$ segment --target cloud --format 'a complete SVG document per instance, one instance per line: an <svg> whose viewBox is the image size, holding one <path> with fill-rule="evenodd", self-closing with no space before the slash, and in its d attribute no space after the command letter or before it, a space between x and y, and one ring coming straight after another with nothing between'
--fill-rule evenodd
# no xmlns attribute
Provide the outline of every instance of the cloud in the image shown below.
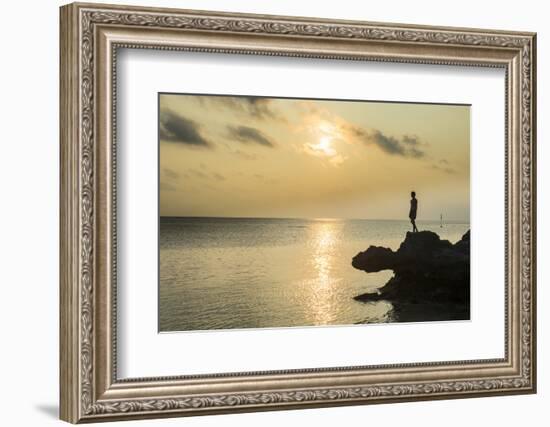
<svg viewBox="0 0 550 427"><path fill-rule="evenodd" d="M208 175L200 170L194 169L189 169L189 173L197 178L208 179Z"/></svg>
<svg viewBox="0 0 550 427"><path fill-rule="evenodd" d="M209 96L208 100L215 104L220 104L225 107L229 107L236 111L249 115L257 119L273 119L280 116L273 110L272 105L273 104L272 99L263 97L243 96Z"/></svg>
<svg viewBox="0 0 550 427"><path fill-rule="evenodd" d="M303 110L304 121L313 134L321 132L323 135L350 143L358 141L368 145L373 144L377 146L387 154L411 158L421 158L426 157L425 148L428 144L421 140L417 135L405 134L399 138L387 135L380 130L371 128L364 128L351 123L339 115L313 104L305 103L300 104Z"/></svg>
<svg viewBox="0 0 550 427"><path fill-rule="evenodd" d="M304 144L305 151L309 154L320 157L332 157L338 154L336 150L330 145L322 145L319 143L315 144L311 143Z"/></svg>
<svg viewBox="0 0 550 427"><path fill-rule="evenodd" d="M206 166L204 164L200 164L200 169L193 169L193 168L186 170L188 171L182 175L189 179L197 178L203 180L212 180L214 179L218 181L224 181L226 180L225 176L217 172L213 172L209 173Z"/></svg>
<svg viewBox="0 0 550 427"><path fill-rule="evenodd" d="M452 175L457 173L457 171L456 170L448 166L442 166L437 164L433 164L429 167L432 167L430 168L436 170ZM448 164L448 162L445 163Z"/></svg>
<svg viewBox="0 0 550 427"><path fill-rule="evenodd" d="M413 147L408 150L408 156L414 158L421 158L425 156L425 152L423 151Z"/></svg>
<svg viewBox="0 0 550 427"><path fill-rule="evenodd" d="M178 189L172 184L160 181L160 190L163 191L178 191Z"/></svg>
<svg viewBox="0 0 550 427"><path fill-rule="evenodd" d="M254 154L247 153L240 150L236 150L232 151L232 154L242 158L246 160L254 160L258 158L256 157L259 157Z"/></svg>
<svg viewBox="0 0 550 427"><path fill-rule="evenodd" d="M349 126L347 130L355 137L359 139L366 144L373 144L377 146L383 151L391 155L394 155L411 158L421 158L425 156L425 152L420 147L424 144L415 136L405 135L399 139L395 137L386 135L379 130L368 130L355 126Z"/></svg>
<svg viewBox="0 0 550 427"><path fill-rule="evenodd" d="M337 154L337 155L330 158L329 161L333 166L338 166L342 164L342 163L348 158L341 155L342 154Z"/></svg>
<svg viewBox="0 0 550 427"><path fill-rule="evenodd" d="M166 177L172 179L176 179L179 177L179 173L168 168L163 168L163 172Z"/></svg>
<svg viewBox="0 0 550 427"><path fill-rule="evenodd" d="M211 144L201 133L199 124L192 120L168 110L165 110L160 112L160 136L161 140L184 144L189 146L209 148Z"/></svg>
<svg viewBox="0 0 550 427"><path fill-rule="evenodd" d="M330 137L325 134L318 142L314 143L307 143L303 144L303 151L309 155L317 157L324 160L329 164L335 167L340 166L348 157L339 153L335 147L336 139Z"/></svg>
<svg viewBox="0 0 550 427"><path fill-rule="evenodd" d="M267 118L274 118L278 115L271 109L271 99L267 98L255 97L242 97L233 99L239 100L244 104L244 108L253 116L260 119Z"/></svg>
<svg viewBox="0 0 550 427"><path fill-rule="evenodd" d="M251 143L260 145L272 148L275 146L271 139L258 129L246 126L228 126L229 136L234 139L240 142L245 143Z"/></svg>
<svg viewBox="0 0 550 427"><path fill-rule="evenodd" d="M402 142L407 145L414 146L416 146L420 144L419 138L415 135L412 136L408 135L404 135L402 139Z"/></svg>

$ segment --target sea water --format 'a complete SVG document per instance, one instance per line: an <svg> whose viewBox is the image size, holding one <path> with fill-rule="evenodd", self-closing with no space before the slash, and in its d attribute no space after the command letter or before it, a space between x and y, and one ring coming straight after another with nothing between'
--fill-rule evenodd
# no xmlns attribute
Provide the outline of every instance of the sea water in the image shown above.
<svg viewBox="0 0 550 427"><path fill-rule="evenodd" d="M366 303L353 300L356 295L375 291L389 280L394 272L388 271L368 274L351 266L353 256L373 245L397 249L411 228L409 221L317 219L212 218L184 218L162 217L160 221L159 286L159 331L177 331L330 325L344 325L392 321L392 304L385 301ZM454 243L469 229L469 223L445 223L442 227L439 221L417 221L419 230L431 230Z"/></svg>

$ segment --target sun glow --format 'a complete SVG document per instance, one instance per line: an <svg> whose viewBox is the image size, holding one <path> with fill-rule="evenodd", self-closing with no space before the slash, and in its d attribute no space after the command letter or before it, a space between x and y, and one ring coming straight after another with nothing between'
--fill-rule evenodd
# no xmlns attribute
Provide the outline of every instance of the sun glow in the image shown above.
<svg viewBox="0 0 550 427"><path fill-rule="evenodd" d="M313 149L327 156L334 156L336 153L335 149L332 146L332 139L328 136L323 136L317 144L313 145L312 146Z"/></svg>
<svg viewBox="0 0 550 427"><path fill-rule="evenodd" d="M346 157L341 154L337 152L333 145L334 137L329 135L324 134L319 140L316 144L305 144L305 148L307 153L311 155L325 159L334 166L338 166L343 163Z"/></svg>

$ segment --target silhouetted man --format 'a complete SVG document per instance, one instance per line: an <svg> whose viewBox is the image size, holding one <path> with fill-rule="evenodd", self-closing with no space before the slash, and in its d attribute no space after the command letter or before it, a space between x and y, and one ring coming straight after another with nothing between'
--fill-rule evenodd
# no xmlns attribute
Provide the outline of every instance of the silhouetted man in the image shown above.
<svg viewBox="0 0 550 427"><path fill-rule="evenodd" d="M411 223L413 226L413 232L418 232L417 226L416 226L415 222L417 214L417 209L418 201L416 198L416 194L413 190L413 192L411 192L411 196L410 207L409 216Z"/></svg>

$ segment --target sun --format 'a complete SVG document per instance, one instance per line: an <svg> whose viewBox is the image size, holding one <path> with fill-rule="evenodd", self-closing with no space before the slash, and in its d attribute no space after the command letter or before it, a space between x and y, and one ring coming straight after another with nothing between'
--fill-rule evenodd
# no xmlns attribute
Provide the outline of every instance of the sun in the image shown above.
<svg viewBox="0 0 550 427"><path fill-rule="evenodd" d="M331 138L327 136L325 136L321 138L318 144L318 148L328 154L330 154L331 151L333 151L333 149L331 146Z"/></svg>
<svg viewBox="0 0 550 427"><path fill-rule="evenodd" d="M316 143L308 142L303 145L305 153L323 160L323 164L327 161L334 166L338 166L344 162L347 157L343 154L339 153L335 146L340 138L340 134L335 126L326 122L322 122L317 124L315 129L312 129L311 136L316 137L317 141Z"/></svg>
<svg viewBox="0 0 550 427"><path fill-rule="evenodd" d="M314 151L320 154L330 157L330 156L334 156L336 154L336 150L333 148L332 143L332 138L329 136L324 135L326 136L322 136L317 144L312 144L311 147Z"/></svg>

